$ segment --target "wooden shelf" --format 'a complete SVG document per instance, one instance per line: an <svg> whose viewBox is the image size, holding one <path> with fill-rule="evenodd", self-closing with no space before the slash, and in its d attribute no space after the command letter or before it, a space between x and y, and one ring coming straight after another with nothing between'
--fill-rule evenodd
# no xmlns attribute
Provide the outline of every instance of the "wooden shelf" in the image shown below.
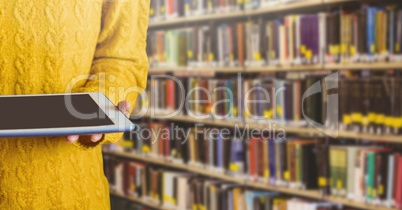
<svg viewBox="0 0 402 210"><path fill-rule="evenodd" d="M180 74L182 73L198 75L206 72L213 73L232 73L243 72L245 68L241 67L210 67L206 66L204 67L151 67L149 68L149 72L150 74L155 73L177 72Z"/></svg>
<svg viewBox="0 0 402 210"><path fill-rule="evenodd" d="M251 67L247 67L245 68L245 72L274 72L293 71L309 71L320 70L324 70L325 68L323 65L319 64L315 65L302 65L282 66L267 66Z"/></svg>
<svg viewBox="0 0 402 210"><path fill-rule="evenodd" d="M189 70L185 67L155 67L157 68L153 67L150 67L149 69L149 73L162 73L176 71L186 71Z"/></svg>
<svg viewBox="0 0 402 210"><path fill-rule="evenodd" d="M322 0L308 0L306 1L298 1L294 2L284 3L275 4L271 6L262 7L257 9L245 10L245 15L248 16L253 16L267 14L277 13L290 11L295 10L300 10L308 8L316 7L325 5ZM330 4L335 3L331 0L326 3L326 4Z"/></svg>
<svg viewBox="0 0 402 210"><path fill-rule="evenodd" d="M374 210L392 210L396 208L389 208L377 206L369 205L364 203L352 201L345 198L338 197L332 196L324 196L320 194L317 190L305 190L293 189L285 187L272 186L265 183L258 182L248 181L244 179L210 171L204 168L191 166L185 164L181 164L175 163L165 160L158 158L154 158L147 156L139 155L134 153L122 152L118 152L102 151L106 155L110 155L134 160L142 162L146 162L152 164L184 171L190 172L204 176L217 179L224 181L240 184L249 187L257 189L266 190L276 191L281 193L303 197L312 199L328 201L329 202L336 203L351 207L363 209ZM145 200L134 198L128 198L135 202L140 201L137 203L143 202ZM160 206L155 209L161 209Z"/></svg>
<svg viewBox="0 0 402 210"><path fill-rule="evenodd" d="M244 18L255 16L267 14L272 14L284 12L292 12L301 10L321 7L324 8L332 5L356 1L364 1L362 0L304 0L306 1L274 4L274 5L255 9L227 12L223 12L219 13L198 15L185 17L179 17L170 19L154 21L149 22L149 29L171 26L175 25L186 26L199 22L203 22L211 20L215 21L220 20L225 20L237 18Z"/></svg>
<svg viewBox="0 0 402 210"><path fill-rule="evenodd" d="M224 127L233 127L237 125L238 126L242 128L244 128L244 123L240 122L232 121L228 120L208 119L200 120L202 119L195 119L188 116L182 115L176 115L165 120L174 121L176 121L192 123L197 124L205 124L213 126ZM153 116L152 119L160 119L164 120L165 118L166 117L157 116ZM151 116L148 114L147 113L144 117L150 118Z"/></svg>
<svg viewBox="0 0 402 210"><path fill-rule="evenodd" d="M161 21L150 21L149 23L149 27L150 29L158 27L162 27L166 26L177 25L185 26L188 24L205 21L212 20L221 20L235 18L244 17L245 15L244 11L234 11L232 12L220 13L197 15L185 17L181 17L163 20Z"/></svg>
<svg viewBox="0 0 402 210"><path fill-rule="evenodd" d="M208 73L251 73L274 72L301 71L309 71L332 70L383 70L402 69L402 62L381 62L379 63L363 63L341 64L327 64L323 65L319 64L315 65L304 65L282 66L266 66L244 67L151 67L148 73L157 73L176 72L185 73L190 75L196 75Z"/></svg>
<svg viewBox="0 0 402 210"><path fill-rule="evenodd" d="M339 131L338 136L338 138L344 138L359 139L370 140L380 142L398 143L402 143L402 136L398 135L379 135L364 133L359 133L348 131Z"/></svg>
<svg viewBox="0 0 402 210"><path fill-rule="evenodd" d="M156 115L151 117L151 114L145 114L143 117L132 116L133 119L144 118L149 118L163 120L184 122L196 124L203 124L211 126L224 127L230 127L235 128L236 126L239 128L260 129L266 129L270 128L265 124L261 123L247 123L239 121L228 120L208 119L201 120L192 118L188 116L182 115L178 115L171 117L167 118ZM359 133L348 131L344 131L340 130L337 134L337 139L343 138L358 139L369 140L379 142L402 143L402 136L398 135L378 135L366 133ZM316 129L307 127L297 126L290 126L276 125L275 127L276 131L283 129L287 133L302 134L310 136L321 137L325 137L325 134ZM334 133L337 131L329 131Z"/></svg>
<svg viewBox="0 0 402 210"><path fill-rule="evenodd" d="M398 69L402 69L402 63L400 62L374 62L372 63L360 63L340 64L326 64L325 67L326 70L381 70Z"/></svg>
<svg viewBox="0 0 402 210"><path fill-rule="evenodd" d="M174 210L177 208L171 208L165 207L163 206L150 201L144 200L146 199L139 198L123 195L123 194L111 191L110 193L112 196L127 200L141 205L144 206L154 209L161 210Z"/></svg>

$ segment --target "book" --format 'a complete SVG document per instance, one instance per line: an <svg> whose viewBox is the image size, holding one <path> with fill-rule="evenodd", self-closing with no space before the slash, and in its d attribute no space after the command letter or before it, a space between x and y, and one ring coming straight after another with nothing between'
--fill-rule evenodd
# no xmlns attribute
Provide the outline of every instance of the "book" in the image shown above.
<svg viewBox="0 0 402 210"><path fill-rule="evenodd" d="M394 207L401 205L400 188L400 171L398 167L402 161L399 147L388 144L357 145L329 144L319 139L289 139L285 141L281 139L261 139L254 137L245 142L238 138L225 139L226 134L220 133L216 137L222 139L222 147L220 151L213 149L204 151L204 157L209 157L211 150L213 156L220 157L214 160L214 166L210 168L204 168L210 161L202 160L199 152L190 149L189 154L194 162L186 162L200 168L217 172L216 168L220 168L222 173L226 173L231 176L248 177L248 180L272 185L299 189L320 190L323 194L337 196L383 206ZM192 196L192 203L210 206L213 199L217 209L229 206L234 208L243 205L266 205L276 203L271 199L266 200L262 203L254 203L254 201L247 201L247 193L244 194L244 203L235 203L236 198L242 197L243 190L232 184L228 185L221 181L197 180L192 182L194 177L189 173L162 170L149 164L136 163L108 155L104 155L105 173L110 183L111 190L134 197L146 197L158 203L164 203L168 206L177 205L188 206L187 202L180 200L178 195L183 193L184 185L188 184L190 193L185 193ZM222 196L231 202L220 202ZM154 156L160 159L164 156ZM212 192L216 197L212 199ZM194 136L195 132L189 132ZM199 142L193 142L195 146ZM187 164L184 160L182 164Z"/></svg>
<svg viewBox="0 0 402 210"><path fill-rule="evenodd" d="M401 11L400 7L384 6L372 6L364 3L360 8L340 11L288 15L272 20L266 20L261 18L251 19L245 22L216 24L213 20L209 25L203 24L190 27L167 30L152 30L148 36L148 53L151 66L160 67L192 66L196 67L205 66L245 66L249 67L260 66L280 66L337 63L380 62L390 62L401 61L401 51L400 47L401 39L398 35L402 24ZM156 10L164 10L167 19L183 15L179 6L184 4L174 0L168 0L151 3L151 19L155 18ZM215 5L210 1L206 0L202 2L194 1L183 6L194 15L207 13ZM219 5L223 8L237 8L239 3L220 1ZM243 5L249 8L258 7L259 1L250 1Z"/></svg>
<svg viewBox="0 0 402 210"><path fill-rule="evenodd" d="M321 142L317 144L317 148L316 152L317 152L316 160L317 166L318 186L320 189L320 193L324 195L329 195L331 191L330 190L330 186L332 186L332 181L331 183L329 179L330 175L329 147L329 143ZM296 175L292 175L292 177L294 176ZM294 171L292 174L295 173Z"/></svg>

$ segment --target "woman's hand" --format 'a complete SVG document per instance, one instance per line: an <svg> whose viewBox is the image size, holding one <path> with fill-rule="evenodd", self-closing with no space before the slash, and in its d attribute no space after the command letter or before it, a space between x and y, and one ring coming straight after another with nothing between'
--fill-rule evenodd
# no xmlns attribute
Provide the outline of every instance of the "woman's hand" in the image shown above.
<svg viewBox="0 0 402 210"><path fill-rule="evenodd" d="M128 116L130 111L130 104L127 100L119 102L118 107L124 114ZM79 140L80 136L78 135L69 135L71 136L67 136L66 139L69 143L73 143ZM90 137L92 142L97 142L101 140L104 134L92 134Z"/></svg>

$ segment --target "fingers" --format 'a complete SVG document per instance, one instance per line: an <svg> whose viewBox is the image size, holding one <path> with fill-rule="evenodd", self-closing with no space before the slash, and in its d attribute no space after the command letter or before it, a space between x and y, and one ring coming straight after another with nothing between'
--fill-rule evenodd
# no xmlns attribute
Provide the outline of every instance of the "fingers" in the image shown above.
<svg viewBox="0 0 402 210"><path fill-rule="evenodd" d="M122 113L123 112L126 115L128 116L129 114L131 105L130 104L126 99L125 101L123 101L119 102L118 107Z"/></svg>
<svg viewBox="0 0 402 210"><path fill-rule="evenodd" d="M95 134L91 135L91 141L93 142L97 142L102 139L103 135L104 134Z"/></svg>
<svg viewBox="0 0 402 210"><path fill-rule="evenodd" d="M73 143L79 140L80 136L78 135L71 135L66 137L67 142L72 143ZM97 142L101 140L103 136L103 134L94 134L90 136L90 140L93 142Z"/></svg>
<svg viewBox="0 0 402 210"><path fill-rule="evenodd" d="M118 107L122 113L123 113L128 116L130 113L130 108L131 106L129 102L125 100L126 101L121 101L118 105ZM93 142L97 142L101 140L103 136L103 134L94 134L90 136L90 140ZM77 141L80 137L79 135L69 135L71 136L67 136L66 139L69 143L73 143Z"/></svg>
<svg viewBox="0 0 402 210"><path fill-rule="evenodd" d="M79 139L79 135L71 135L66 137L67 142L72 143L73 143Z"/></svg>

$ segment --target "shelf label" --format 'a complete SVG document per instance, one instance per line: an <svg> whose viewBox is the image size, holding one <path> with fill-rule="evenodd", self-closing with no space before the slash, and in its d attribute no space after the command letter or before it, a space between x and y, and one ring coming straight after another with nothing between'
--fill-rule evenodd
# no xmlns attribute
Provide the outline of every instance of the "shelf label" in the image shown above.
<svg viewBox="0 0 402 210"><path fill-rule="evenodd" d="M352 113L352 120L353 122L362 123L362 119L363 117L361 113Z"/></svg>
<svg viewBox="0 0 402 210"><path fill-rule="evenodd" d="M150 153L150 151L151 151L149 146L147 145L143 145L142 150L143 153Z"/></svg>
<svg viewBox="0 0 402 210"><path fill-rule="evenodd" d="M281 106L277 105L276 107L276 111L279 116L283 116L283 110Z"/></svg>
<svg viewBox="0 0 402 210"><path fill-rule="evenodd" d="M305 58L309 60L312 59L312 51L311 50L307 50L305 53Z"/></svg>
<svg viewBox="0 0 402 210"><path fill-rule="evenodd" d="M343 184L341 180L338 180L337 183L337 188L338 190L342 189Z"/></svg>
<svg viewBox="0 0 402 210"><path fill-rule="evenodd" d="M238 115L238 111L237 107L233 107L232 112L233 116L237 116Z"/></svg>
<svg viewBox="0 0 402 210"><path fill-rule="evenodd" d="M349 115L343 115L343 122L346 126L347 125L351 124L352 120L351 116Z"/></svg>
<svg viewBox="0 0 402 210"><path fill-rule="evenodd" d="M250 118L250 113L248 111L244 111L244 117L246 118Z"/></svg>
<svg viewBox="0 0 402 210"><path fill-rule="evenodd" d="M214 58L214 54L213 53L209 53L208 57L209 59L209 61L214 61L215 59Z"/></svg>
<svg viewBox="0 0 402 210"><path fill-rule="evenodd" d="M337 45L330 45L329 50L331 55L335 55L339 54L339 46Z"/></svg>
<svg viewBox="0 0 402 210"><path fill-rule="evenodd" d="M168 195L164 195L163 198L163 202L170 202L170 197Z"/></svg>
<svg viewBox="0 0 402 210"><path fill-rule="evenodd" d="M371 44L371 45L370 49L371 53L375 53L376 49L376 48L375 44Z"/></svg>
<svg viewBox="0 0 402 210"><path fill-rule="evenodd" d="M376 114L374 113L369 113L367 118L368 118L369 123L374 123L376 118Z"/></svg>
<svg viewBox="0 0 402 210"><path fill-rule="evenodd" d="M271 119L273 115L273 113L272 109L271 109L264 111L264 118L269 119Z"/></svg>
<svg viewBox="0 0 402 210"><path fill-rule="evenodd" d="M366 194L369 195L373 194L372 193L372 190L370 186L369 188L368 186Z"/></svg>
<svg viewBox="0 0 402 210"><path fill-rule="evenodd" d="M238 172L239 170L239 166L237 164L231 163L229 167L230 170L234 172Z"/></svg>
<svg viewBox="0 0 402 210"><path fill-rule="evenodd" d="M307 53L306 52L306 46L305 45L301 45L300 49L300 53L303 54Z"/></svg>
<svg viewBox="0 0 402 210"><path fill-rule="evenodd" d="M363 116L362 119L362 123L365 127L366 126L369 124L368 116Z"/></svg>
<svg viewBox="0 0 402 210"><path fill-rule="evenodd" d="M261 54L259 52L255 52L254 55L254 60L259 61L261 60Z"/></svg>
<svg viewBox="0 0 402 210"><path fill-rule="evenodd" d="M177 154L177 153L176 149L172 149L171 152L171 156L175 157Z"/></svg>
<svg viewBox="0 0 402 210"><path fill-rule="evenodd" d="M395 128L399 128L399 118L394 117L390 117L392 118L392 121L391 126Z"/></svg>
<svg viewBox="0 0 402 210"><path fill-rule="evenodd" d="M284 174L284 180L289 181L290 179L290 172L289 171L285 171Z"/></svg>
<svg viewBox="0 0 402 210"><path fill-rule="evenodd" d="M276 52L275 51L271 51L270 53L270 57L271 59L275 59L276 57Z"/></svg>
<svg viewBox="0 0 402 210"><path fill-rule="evenodd" d="M379 185L378 189L378 193L379 195L383 195L384 193L384 186L383 185Z"/></svg>
<svg viewBox="0 0 402 210"><path fill-rule="evenodd" d="M321 187L326 187L327 185L327 179L324 177L319 177L318 181L318 185Z"/></svg>
<svg viewBox="0 0 402 210"><path fill-rule="evenodd" d="M300 115L299 114L295 114L294 119L296 121L300 121Z"/></svg>
<svg viewBox="0 0 402 210"><path fill-rule="evenodd" d="M402 128L402 118L397 118L395 119L396 123L395 121L396 125L396 128Z"/></svg>
<svg viewBox="0 0 402 210"><path fill-rule="evenodd" d="M377 114L376 117L375 123L378 124L383 124L385 120L385 116L382 114Z"/></svg>
<svg viewBox="0 0 402 210"><path fill-rule="evenodd" d="M353 56L357 54L357 51L355 46L350 46L350 54Z"/></svg>
<svg viewBox="0 0 402 210"><path fill-rule="evenodd" d="M189 57L187 58L191 58L189 59L193 58L193 51L192 50L188 50L187 56Z"/></svg>
<svg viewBox="0 0 402 210"><path fill-rule="evenodd" d="M346 54L347 52L347 45L345 44L341 44L341 52L342 54Z"/></svg>
<svg viewBox="0 0 402 210"><path fill-rule="evenodd" d="M334 46L335 54L339 54L340 52L340 46L338 45L336 45Z"/></svg>
<svg viewBox="0 0 402 210"><path fill-rule="evenodd" d="M389 116L387 116L386 115L384 124L387 126L392 126L393 124L393 118Z"/></svg>
<svg viewBox="0 0 402 210"><path fill-rule="evenodd" d="M270 171L267 169L265 169L264 172L264 178L269 178L270 176Z"/></svg>

